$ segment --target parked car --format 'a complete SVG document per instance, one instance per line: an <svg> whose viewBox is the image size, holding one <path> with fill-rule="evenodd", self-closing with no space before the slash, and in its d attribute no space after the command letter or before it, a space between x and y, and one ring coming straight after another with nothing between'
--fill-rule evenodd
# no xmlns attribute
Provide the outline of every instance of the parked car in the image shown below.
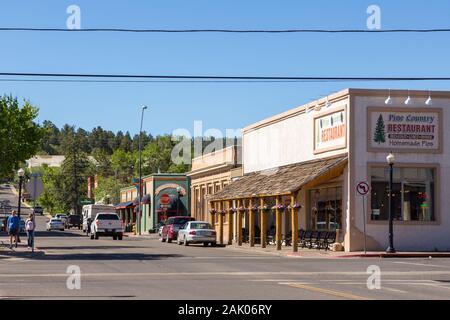
<svg viewBox="0 0 450 320"><path fill-rule="evenodd" d="M64 231L64 224L61 219L53 218L48 221L47 220L46 229L48 231L57 230Z"/></svg>
<svg viewBox="0 0 450 320"><path fill-rule="evenodd" d="M76 228L80 230L81 230L82 226L82 216L80 215L69 215L67 219L66 220L65 225L66 229Z"/></svg>
<svg viewBox="0 0 450 320"><path fill-rule="evenodd" d="M165 221L162 221L157 224L157 228L156 228L158 231L158 235L160 238L162 234L162 230L165 224Z"/></svg>
<svg viewBox="0 0 450 320"><path fill-rule="evenodd" d="M116 213L106 212L99 212L95 217L91 224L91 233L90 235L91 239L99 239L100 236L112 236L114 240L122 240L123 238L124 227L123 222Z"/></svg>
<svg viewBox="0 0 450 320"><path fill-rule="evenodd" d="M20 219L20 222L19 233L26 233L25 226L25 221L22 219Z"/></svg>
<svg viewBox="0 0 450 320"><path fill-rule="evenodd" d="M66 223L68 216L67 214L57 214L56 213L55 218L60 219L61 219L64 224L66 224Z"/></svg>
<svg viewBox="0 0 450 320"><path fill-rule="evenodd" d="M175 216L167 219L166 223L163 227L162 231L161 232L161 241L163 242L167 241L169 244L173 240L177 239L177 236L179 228L183 226L185 223L196 220L192 217L186 216Z"/></svg>
<svg viewBox="0 0 450 320"><path fill-rule="evenodd" d="M38 215L43 215L44 211L42 207L38 206L34 208L33 211L34 214L36 215L40 214Z"/></svg>
<svg viewBox="0 0 450 320"><path fill-rule="evenodd" d="M189 221L179 229L177 239L177 244L183 244L187 246L191 243L203 243L204 246L208 246L209 243L212 246L216 246L216 232L213 228L209 222L201 221Z"/></svg>

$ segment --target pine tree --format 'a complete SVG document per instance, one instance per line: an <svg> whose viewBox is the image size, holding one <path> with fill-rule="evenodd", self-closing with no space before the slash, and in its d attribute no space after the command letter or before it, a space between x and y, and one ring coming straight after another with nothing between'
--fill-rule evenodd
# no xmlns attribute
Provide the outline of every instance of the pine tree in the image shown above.
<svg viewBox="0 0 450 320"><path fill-rule="evenodd" d="M385 133L385 127L383 118L381 114L380 115L377 121L374 136L374 141L378 143L379 144L384 143L386 142Z"/></svg>

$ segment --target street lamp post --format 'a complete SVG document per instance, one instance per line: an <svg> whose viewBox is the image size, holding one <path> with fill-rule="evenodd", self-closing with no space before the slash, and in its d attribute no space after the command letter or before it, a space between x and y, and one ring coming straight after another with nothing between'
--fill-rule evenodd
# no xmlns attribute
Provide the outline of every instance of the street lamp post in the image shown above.
<svg viewBox="0 0 450 320"><path fill-rule="evenodd" d="M18 208L18 216L20 220L21 212L21 207L22 189L23 181L25 173L25 171L21 168L17 171L19 178L19 191Z"/></svg>
<svg viewBox="0 0 450 320"><path fill-rule="evenodd" d="M386 158L388 164L390 168L389 171L389 207L388 205L389 213L389 246L386 251L388 253L395 253L396 251L393 244L393 219L394 201L392 193L393 193L393 168L395 161L395 157L391 152Z"/></svg>
<svg viewBox="0 0 450 320"><path fill-rule="evenodd" d="M141 235L141 225L142 205L141 201L142 193L142 164L141 166L142 160L142 131L144 112L148 107L144 105L144 106L141 107L141 119L139 135L139 180L138 201L138 206L139 210L137 216L137 221L138 227L137 225L138 234Z"/></svg>

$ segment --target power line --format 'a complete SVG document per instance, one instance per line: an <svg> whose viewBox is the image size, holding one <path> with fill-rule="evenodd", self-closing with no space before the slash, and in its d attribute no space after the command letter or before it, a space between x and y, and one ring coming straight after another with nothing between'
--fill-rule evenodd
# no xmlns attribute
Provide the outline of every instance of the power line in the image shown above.
<svg viewBox="0 0 450 320"><path fill-rule="evenodd" d="M341 82L356 81L450 81L450 77L345 77L325 76L321 77L311 76L294 76L290 77L280 76L229 76L207 75L149 75L127 74L98 74L64 73L31 73L9 72L0 72L0 76L15 77L27 77L33 79L2 79L2 81L55 81L64 82L73 81L84 82L103 81L98 79L122 79L121 81L134 81L141 82L154 80L156 79L162 82L182 81L187 82L201 81L206 82L245 82L269 81L276 82ZM121 80L102 80L106 82L120 81ZM55 78L53 79L38 79L40 78ZM71 78L85 78L83 79L69 79Z"/></svg>
<svg viewBox="0 0 450 320"><path fill-rule="evenodd" d="M450 77L358 77L314 76L229 76L207 75L148 75L126 74L86 74L64 73L28 73L6 72L0 72L0 76L29 77L33 78L38 77L47 77L60 79L61 78L83 78L106 79L143 79L186 80L227 80L231 81L240 80L254 81L258 80L287 81L449 81ZM85 79L77 79L81 81Z"/></svg>
<svg viewBox="0 0 450 320"><path fill-rule="evenodd" d="M134 83L132 84L141 83L207 83L308 83L341 82L350 82L345 80L91 80L81 79L77 80L67 79L13 79L9 78L3 79L0 78L0 82L34 82L67 83Z"/></svg>
<svg viewBox="0 0 450 320"><path fill-rule="evenodd" d="M116 32L139 33L276 33L274 34L281 33L439 33L450 32L450 28L413 29L387 29L383 30L353 29L144 29L122 28L94 28L78 29L56 28L42 28L20 27L0 27L0 31L17 31L40 32Z"/></svg>

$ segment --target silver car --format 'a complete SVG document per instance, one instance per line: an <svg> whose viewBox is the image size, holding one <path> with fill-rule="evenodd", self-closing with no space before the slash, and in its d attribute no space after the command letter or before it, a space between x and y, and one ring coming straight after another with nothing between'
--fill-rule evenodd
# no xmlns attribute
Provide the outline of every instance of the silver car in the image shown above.
<svg viewBox="0 0 450 320"><path fill-rule="evenodd" d="M216 246L216 231L212 227L209 222L201 221L189 221L179 229L177 239L177 244L182 244L182 243L186 246L192 243L203 243L204 247L211 243L212 246Z"/></svg>
<svg viewBox="0 0 450 320"><path fill-rule="evenodd" d="M56 230L64 231L65 227L64 224L61 219L53 218L51 220L47 222L46 227L47 231Z"/></svg>

